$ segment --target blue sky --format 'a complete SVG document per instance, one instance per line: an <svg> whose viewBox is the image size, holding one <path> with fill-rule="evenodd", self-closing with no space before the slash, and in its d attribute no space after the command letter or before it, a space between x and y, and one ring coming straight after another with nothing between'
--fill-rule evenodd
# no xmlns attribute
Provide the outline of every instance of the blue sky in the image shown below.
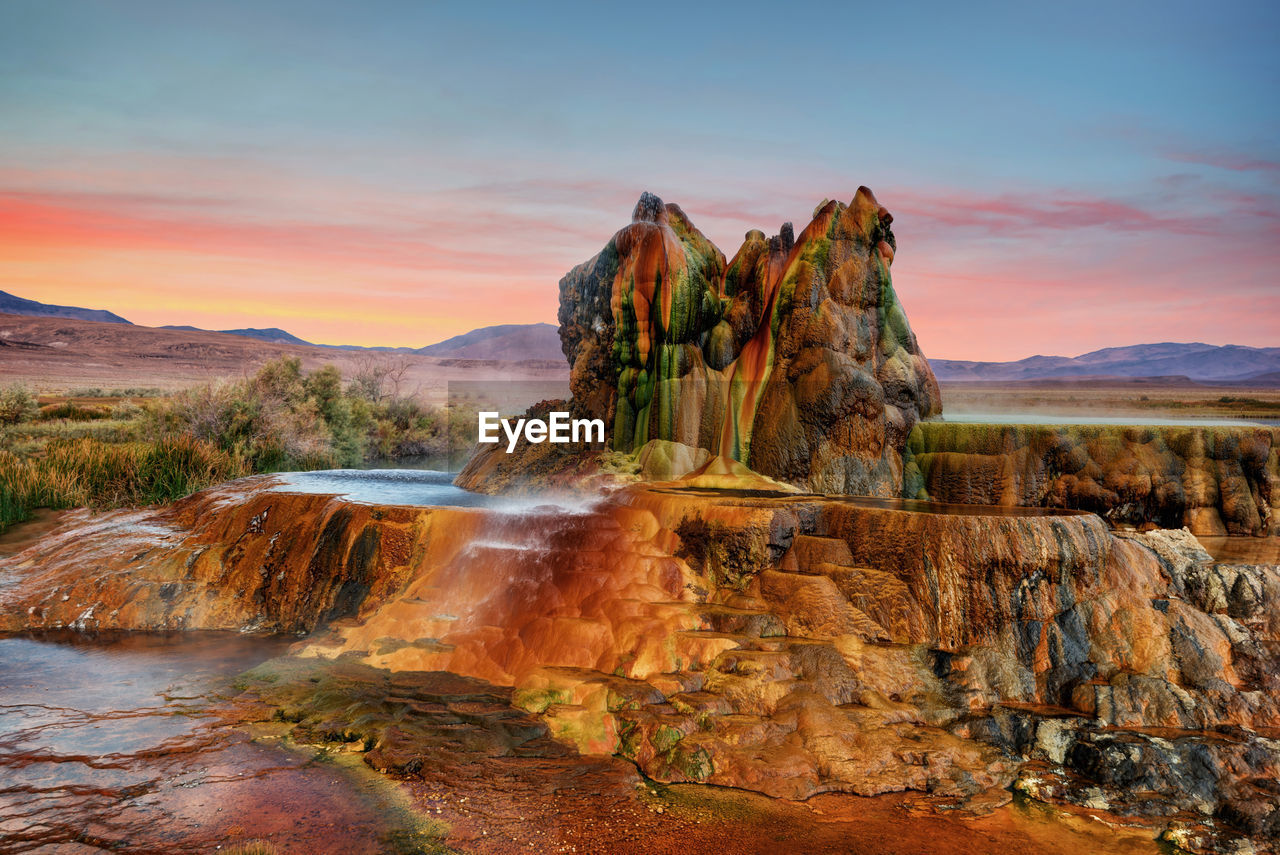
<svg viewBox="0 0 1280 855"><path fill-rule="evenodd" d="M574 4L5 2L0 3L0 226L0 288L34 299L108 307L138 322L281 326L314 341L420 345L486 323L554 321L558 276L602 247L646 188L677 203L730 256L751 226L773 232L785 218L802 227L816 203L867 184L896 216L895 282L926 353L951 358L1011 358L1157 340L1280 345L1280 221L1279 6L1272 4L841 4Z"/></svg>

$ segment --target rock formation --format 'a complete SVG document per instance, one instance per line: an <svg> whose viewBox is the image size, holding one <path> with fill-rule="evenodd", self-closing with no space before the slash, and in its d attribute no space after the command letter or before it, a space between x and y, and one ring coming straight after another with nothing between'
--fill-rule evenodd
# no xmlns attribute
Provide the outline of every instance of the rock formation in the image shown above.
<svg viewBox="0 0 1280 855"><path fill-rule="evenodd" d="M653 440L674 442L740 463L768 477L817 491L897 496L902 484L901 451L916 420L940 412L940 393L894 291L889 271L896 247L889 213L864 186L848 205L824 201L798 236L787 223L773 239L754 229L729 262L678 207L646 192L637 203L631 224L617 233L596 257L570 271L560 283L560 333L571 368L572 407L577 413L605 419L614 451L633 454ZM494 460L495 450L486 449L458 482L475 489L491 489L498 469L529 469L522 460ZM545 461L546 451L525 452Z"/></svg>
<svg viewBox="0 0 1280 855"><path fill-rule="evenodd" d="M942 411L937 385L897 300L889 272L896 248L891 216L864 186L849 205L825 201L797 237L788 223L772 239L753 229L728 263L679 208L646 192L635 207L632 224L618 232L596 257L570 271L560 282L560 336L571 367L572 402L542 402L531 414L566 408L607 422L614 456L599 457L561 446L527 445L510 455L495 445L478 452L458 478L459 485L482 492L508 492L524 485L573 484L598 473L657 481L677 478L719 457L721 470L731 461L772 479L815 492L904 497L950 502L1089 510L1118 525L1188 526L1196 534L1266 534L1275 527L1273 509L1280 500L1280 446L1275 429L950 424L926 419Z"/></svg>
<svg viewBox="0 0 1280 855"><path fill-rule="evenodd" d="M1094 511L1114 524L1176 528L1186 526L1197 535L1266 535L1274 529L1280 497L1280 430L1256 427L1170 427L986 425L922 423L913 430L906 452L905 496L939 501L1012 506L1046 506Z"/></svg>
<svg viewBox="0 0 1280 855"><path fill-rule="evenodd" d="M297 655L402 674L444 670L514 688L514 702L583 754L622 754L655 780L710 782L796 799L828 791L870 794L914 789L967 804L1000 803L1011 788L1031 798L1142 817L1184 850L1217 851L1242 834L1262 841L1280 838L1280 800L1268 783L1280 773L1278 675L1280 567L1214 563L1185 531L1115 536L1095 514L767 493L706 491L679 485L635 485L578 510L532 506L521 511L357 505L332 497L275 492L262 477L200 493L168 510L109 514L67 529L1 564L0 628L330 628L301 645ZM394 727L368 734L371 762L416 768L430 763L430 750Z"/></svg>

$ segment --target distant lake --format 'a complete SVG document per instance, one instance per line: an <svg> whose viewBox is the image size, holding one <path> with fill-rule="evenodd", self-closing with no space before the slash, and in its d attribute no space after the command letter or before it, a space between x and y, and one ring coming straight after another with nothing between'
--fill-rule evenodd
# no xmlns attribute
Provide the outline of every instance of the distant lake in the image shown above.
<svg viewBox="0 0 1280 855"><path fill-rule="evenodd" d="M998 413L972 412L968 413L948 413L940 421L951 423L990 424L1061 425L1173 426L1228 427L1280 427L1280 420L1270 419L1183 418L1159 416L1100 416L1084 414Z"/></svg>

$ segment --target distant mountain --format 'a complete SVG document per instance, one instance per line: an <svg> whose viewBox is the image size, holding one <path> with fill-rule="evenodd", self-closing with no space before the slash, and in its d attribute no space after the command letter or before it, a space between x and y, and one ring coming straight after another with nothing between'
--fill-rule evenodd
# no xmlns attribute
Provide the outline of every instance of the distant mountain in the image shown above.
<svg viewBox="0 0 1280 855"><path fill-rule="evenodd" d="M1183 376L1199 382L1235 383L1255 380L1280 371L1280 347L1261 348L1233 345L1218 346L1201 343L1155 343L1102 349L1076 357L1034 356L1011 362L982 362L935 359L928 360L936 376L941 381L1013 381L1084 377L1170 377Z"/></svg>
<svg viewBox="0 0 1280 855"><path fill-rule="evenodd" d="M401 347L319 344L313 343L300 338L280 328L249 328L225 330L208 330L190 325L167 325L157 328L162 329L199 332L216 332L252 338L270 343L283 344L295 344L339 350L364 350L382 352L413 352L413 348Z"/></svg>
<svg viewBox="0 0 1280 855"><path fill-rule="evenodd" d="M279 328L247 328L224 330L208 330L191 325L165 325L157 329L194 332L217 332L255 339L266 343L314 346L338 350L356 350L415 353L440 358L485 359L510 361L563 360L557 327L548 323L525 324L509 324L483 327L438 343L417 349L405 347L314 344ZM46 304L0 291L0 314L63 318L132 325L130 321L109 311Z"/></svg>
<svg viewBox="0 0 1280 855"><path fill-rule="evenodd" d="M109 311L41 303L37 301L21 298L0 290L0 313L29 316L65 318L131 325L130 321Z"/></svg>
<svg viewBox="0 0 1280 855"><path fill-rule="evenodd" d="M937 379L950 382L973 381L1006 382L1102 378L1160 378L1161 382L1193 381L1235 385L1280 386L1280 347L1260 348L1246 346L1167 342L1108 348L1073 357L1038 355L1011 362L989 362L934 359L928 360ZM316 346L337 350L397 351L442 358L518 361L564 360L557 326L546 323L508 324L483 327L422 348L366 347L351 345L315 345L279 328L249 328L215 331L254 339L265 343ZM128 320L109 311L41 303L0 291L0 314L61 318L131 325ZM200 332L210 332L190 325L170 325L161 329Z"/></svg>
<svg viewBox="0 0 1280 855"><path fill-rule="evenodd" d="M252 338L271 343L296 344L314 346L309 342L278 328L249 328L225 330L208 330L188 325L167 325L159 328L165 329L204 332L218 332Z"/></svg>
<svg viewBox="0 0 1280 855"><path fill-rule="evenodd" d="M1240 385L1254 385L1259 387L1280 388L1280 371L1273 371L1262 374L1254 375L1242 381L1236 381Z"/></svg>
<svg viewBox="0 0 1280 855"><path fill-rule="evenodd" d="M560 342L558 329L555 325L544 323L522 325L510 324L483 327L429 346L418 349L416 353L433 357L506 360L510 361L549 360L564 361L564 356Z"/></svg>

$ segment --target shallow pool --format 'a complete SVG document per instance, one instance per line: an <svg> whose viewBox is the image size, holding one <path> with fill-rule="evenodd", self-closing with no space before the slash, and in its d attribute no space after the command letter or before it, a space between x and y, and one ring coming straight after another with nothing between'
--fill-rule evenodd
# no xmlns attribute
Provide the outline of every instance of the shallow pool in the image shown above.
<svg viewBox="0 0 1280 855"><path fill-rule="evenodd" d="M591 493L563 491L545 491L529 494L507 495L486 495L465 490L454 485L452 473L435 470L325 470L309 472L279 474L274 489L284 492L298 492L340 496L350 501L370 504L439 507L469 507L484 508L499 514L534 515L591 513L602 500L604 496Z"/></svg>
<svg viewBox="0 0 1280 855"><path fill-rule="evenodd" d="M0 855L23 852L96 853L210 852L253 841L270 841L273 852L342 853L384 851L384 840L392 832L383 781L365 782L357 768L355 776L312 751L288 750L273 738L255 740L236 724L234 676L283 652L294 639L265 638L225 632L51 634L0 636Z"/></svg>
<svg viewBox="0 0 1280 855"><path fill-rule="evenodd" d="M343 496L356 501L378 504L471 507L492 506L494 497L461 489L453 484L454 473L436 470L394 469L376 469L372 470L327 470L307 472L285 473L275 476L280 482L276 489L288 492L301 492Z"/></svg>

